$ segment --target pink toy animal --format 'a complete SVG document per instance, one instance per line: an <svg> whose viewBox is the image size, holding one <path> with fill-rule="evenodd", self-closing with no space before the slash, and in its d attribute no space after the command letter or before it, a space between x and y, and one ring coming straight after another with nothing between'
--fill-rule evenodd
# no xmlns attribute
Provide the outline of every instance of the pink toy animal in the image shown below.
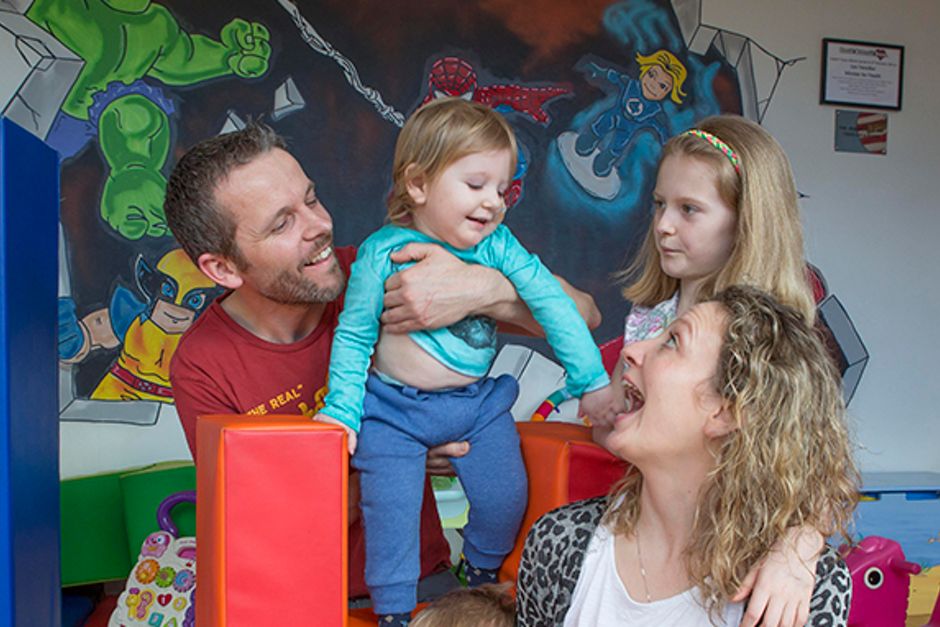
<svg viewBox="0 0 940 627"><path fill-rule="evenodd" d="M877 536L870 536L863 539L844 559L850 571L853 585L852 599L848 622L848 627L885 627L905 625L911 574L919 574L921 568L918 564L907 561L900 545L895 541Z"/></svg>

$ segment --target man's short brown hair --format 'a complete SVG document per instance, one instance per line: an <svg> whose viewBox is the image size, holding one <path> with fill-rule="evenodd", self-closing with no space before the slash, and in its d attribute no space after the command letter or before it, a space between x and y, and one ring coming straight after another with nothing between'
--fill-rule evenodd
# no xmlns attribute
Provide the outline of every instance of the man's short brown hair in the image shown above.
<svg viewBox="0 0 940 627"><path fill-rule="evenodd" d="M168 180L164 204L168 226L179 243L195 264L203 253L218 254L229 259L243 269L247 264L235 241L236 224L229 212L218 204L216 197L217 186L236 168L249 163L259 156L277 148L286 150L286 142L271 127L259 122L251 122L244 129L216 136L200 142L188 150L175 166Z"/></svg>

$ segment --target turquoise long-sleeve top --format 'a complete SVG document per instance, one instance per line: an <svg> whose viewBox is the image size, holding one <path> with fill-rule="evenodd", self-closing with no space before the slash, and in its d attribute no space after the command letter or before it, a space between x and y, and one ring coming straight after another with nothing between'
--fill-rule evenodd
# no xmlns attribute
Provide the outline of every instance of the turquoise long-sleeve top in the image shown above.
<svg viewBox="0 0 940 627"><path fill-rule="evenodd" d="M609 378L602 364L599 351L575 304L536 255L526 250L505 225L499 225L494 232L471 249L458 249L413 229L388 224L369 236L360 246L350 272L343 309L333 338L329 375L329 392L321 412L358 431L360 426L365 387L370 361L379 335L385 279L411 264L395 264L390 259L389 254L412 242L434 243L441 246L465 262L479 264L499 270L512 284L546 334L546 339L567 371L566 388L575 397L608 385ZM410 336L421 348L450 369L472 377L484 377L496 354L495 323L487 317L471 316L449 327L411 332Z"/></svg>

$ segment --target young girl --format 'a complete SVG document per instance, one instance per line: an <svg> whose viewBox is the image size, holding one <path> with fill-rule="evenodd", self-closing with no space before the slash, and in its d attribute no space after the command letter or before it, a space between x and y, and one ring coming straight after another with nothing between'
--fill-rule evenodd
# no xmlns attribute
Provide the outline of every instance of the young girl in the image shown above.
<svg viewBox="0 0 940 627"><path fill-rule="evenodd" d="M613 393L598 350L573 301L535 255L527 252L502 223L505 207L503 195L512 180L517 152L513 131L499 114L487 107L457 98L435 100L421 108L406 122L396 144L388 224L367 238L359 248L332 346L328 395L317 419L340 423L348 430L352 464L361 474L361 504L366 537L366 581L380 625L406 625L414 605L419 565L418 524L427 449L444 442L468 440L470 453L452 461L472 508L464 532L464 551L470 585L494 580L504 556L510 552L526 505L527 485L517 434L509 411L519 386L511 377L485 378L495 354L495 325L491 319L474 315L446 328L403 335L383 332L380 327L385 279L400 269L388 256L411 241L437 243L462 260L496 268L508 278L530 310L568 372L568 391L581 398L583 411L600 421L613 418ZM372 373L368 372L373 348Z"/></svg>
<svg viewBox="0 0 940 627"><path fill-rule="evenodd" d="M796 191L789 163L780 145L760 126L741 117L727 115L706 118L696 128L675 136L664 146L653 196L654 215L641 252L622 276L633 280L623 291L623 296L634 304L626 323L624 343L650 338L697 302L704 301L731 284L749 283L765 290L802 313L810 324L815 320L815 307L805 272L802 235Z"/></svg>
<svg viewBox="0 0 940 627"><path fill-rule="evenodd" d="M730 285L748 284L761 288L801 313L810 325L815 320L815 306L806 276L797 194L789 162L780 145L760 126L739 116L722 115L704 119L695 128L671 138L664 146L652 199L654 216L639 256L621 275L629 282L622 295L634 304L625 321L624 346L656 336L697 303L708 300ZM811 568L823 537L812 527L792 528L789 537L776 545L766 565L753 569L735 600L742 600L757 581L743 625L752 625L765 613L784 613L808 603L813 583ZM604 423L595 427L595 440L602 444L610 430ZM624 362L619 362L611 378L616 382L623 378ZM805 575L799 580L792 573Z"/></svg>

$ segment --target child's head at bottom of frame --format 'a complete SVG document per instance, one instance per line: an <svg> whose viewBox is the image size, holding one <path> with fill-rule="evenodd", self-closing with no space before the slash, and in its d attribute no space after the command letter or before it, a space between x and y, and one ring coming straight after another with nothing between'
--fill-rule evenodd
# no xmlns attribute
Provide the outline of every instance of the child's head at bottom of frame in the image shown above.
<svg viewBox="0 0 940 627"><path fill-rule="evenodd" d="M463 588L452 591L438 599L421 611L411 623L411 627L512 627L515 623L515 602L510 592L510 584L485 584L475 588Z"/></svg>

